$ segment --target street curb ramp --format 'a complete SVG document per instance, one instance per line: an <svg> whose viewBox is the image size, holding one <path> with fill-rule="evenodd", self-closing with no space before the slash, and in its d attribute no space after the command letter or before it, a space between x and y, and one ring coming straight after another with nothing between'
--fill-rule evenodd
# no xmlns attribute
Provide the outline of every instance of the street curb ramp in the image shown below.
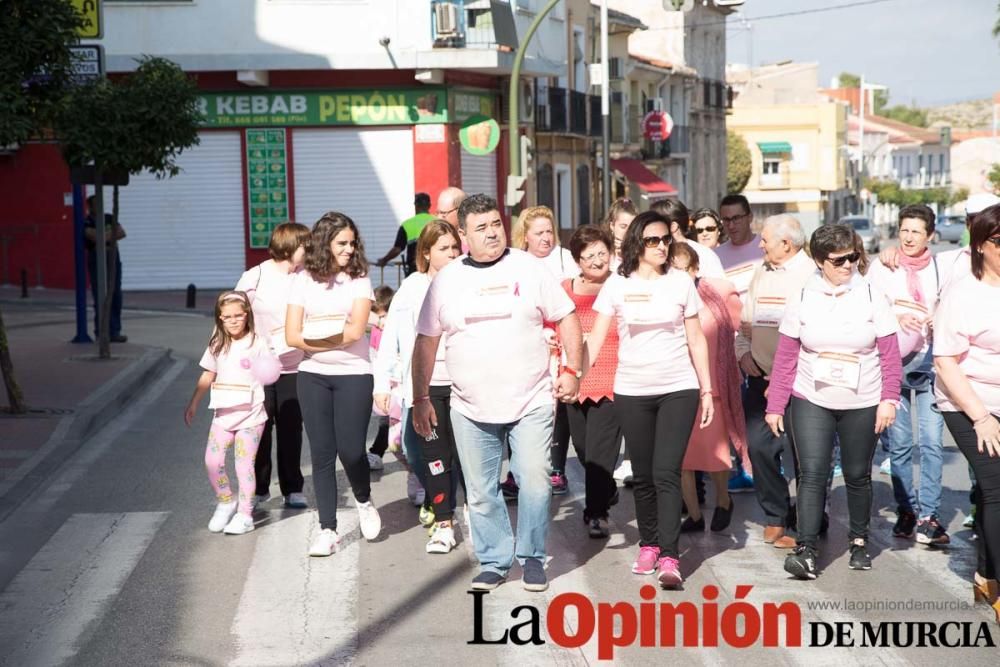
<svg viewBox="0 0 1000 667"><path fill-rule="evenodd" d="M141 357L121 371L79 404L74 413L63 418L44 445L30 458L15 471L11 477L0 484L0 523L4 520L65 462L77 452L88 439L117 416L151 384L172 363L171 350L167 348L152 348L145 351Z"/></svg>

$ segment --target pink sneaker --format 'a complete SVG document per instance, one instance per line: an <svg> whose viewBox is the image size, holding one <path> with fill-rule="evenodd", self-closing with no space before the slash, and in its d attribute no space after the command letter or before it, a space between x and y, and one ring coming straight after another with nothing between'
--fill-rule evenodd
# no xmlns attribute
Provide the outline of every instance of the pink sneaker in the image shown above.
<svg viewBox="0 0 1000 667"><path fill-rule="evenodd" d="M659 548L654 546L640 546L639 554L632 567L632 572L636 574L646 575L651 574L656 570L656 566L659 553Z"/></svg>
<svg viewBox="0 0 1000 667"><path fill-rule="evenodd" d="M679 586L683 581L682 577L679 570L679 561L671 557L665 556L657 560L658 580L661 586L666 588Z"/></svg>

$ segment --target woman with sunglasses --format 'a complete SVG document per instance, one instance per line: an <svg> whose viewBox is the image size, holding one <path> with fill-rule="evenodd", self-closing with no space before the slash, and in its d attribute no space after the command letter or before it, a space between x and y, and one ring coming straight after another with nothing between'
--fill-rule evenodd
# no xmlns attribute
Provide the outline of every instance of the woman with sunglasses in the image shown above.
<svg viewBox="0 0 1000 667"><path fill-rule="evenodd" d="M707 342L699 320L700 301L694 282L686 272L671 268L672 242L668 218L649 210L638 215L630 225L622 241L621 265L603 286L592 308L598 313L586 345L587 366L598 358L611 324L616 324L619 340L618 366L614 378L614 403L631 458L640 550L631 572L644 575L657 572L661 587L676 587L683 581L679 569L678 539L681 520L681 466L700 405L702 417L698 428L706 428L712 421L714 408Z"/></svg>
<svg viewBox="0 0 1000 667"><path fill-rule="evenodd" d="M937 380L935 387L936 397L945 422L957 445L972 467L977 483L975 524L979 557L974 586L975 598L991 604L1000 625L997 574L1000 570L1000 315L1000 205L994 205L975 215L970 225L971 273L949 282L934 318L934 357Z"/></svg>
<svg viewBox="0 0 1000 667"><path fill-rule="evenodd" d="M709 208L700 208L692 214L691 239L703 246L714 250L725 241L720 217L715 211Z"/></svg>
<svg viewBox="0 0 1000 667"><path fill-rule="evenodd" d="M872 503L871 465L879 435L894 423L900 391L901 369L896 318L884 295L856 269L864 254L857 246L853 229L845 225L832 224L819 227L810 239L810 254L820 270L789 301L779 329L779 340L771 376L765 420L776 437L787 429L800 468L797 509L798 536L796 549L786 557L784 569L799 579L817 578L818 539L822 523L835 436L839 437L850 524L850 569L871 570L871 559L866 548Z"/></svg>

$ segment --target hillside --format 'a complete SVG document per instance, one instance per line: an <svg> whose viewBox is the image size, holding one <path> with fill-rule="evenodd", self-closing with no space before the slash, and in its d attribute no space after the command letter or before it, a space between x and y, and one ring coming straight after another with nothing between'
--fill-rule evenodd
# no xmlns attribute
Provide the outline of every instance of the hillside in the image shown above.
<svg viewBox="0 0 1000 667"><path fill-rule="evenodd" d="M991 125L993 116L992 99L987 99L962 102L936 107L927 108L928 121L931 126L940 125L949 125L956 129L989 129Z"/></svg>

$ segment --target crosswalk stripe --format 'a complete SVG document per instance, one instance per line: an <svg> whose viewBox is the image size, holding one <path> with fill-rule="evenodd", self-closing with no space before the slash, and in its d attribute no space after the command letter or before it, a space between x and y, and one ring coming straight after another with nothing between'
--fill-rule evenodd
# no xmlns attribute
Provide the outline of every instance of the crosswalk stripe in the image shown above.
<svg viewBox="0 0 1000 667"><path fill-rule="evenodd" d="M358 626L357 613L360 567L360 536L357 511L352 508L338 511L338 531L342 540L339 552L327 558L310 558L306 556L308 547L319 528L314 512L296 513L258 529L253 557L231 629L237 649L232 665L242 667L270 667L283 664L319 664L342 665L353 662L358 649Z"/></svg>
<svg viewBox="0 0 1000 667"><path fill-rule="evenodd" d="M86 632L92 631L128 578L168 514L164 511L104 514L73 514L0 595L0 645L5 663L13 665L59 665L72 658L84 643Z"/></svg>

